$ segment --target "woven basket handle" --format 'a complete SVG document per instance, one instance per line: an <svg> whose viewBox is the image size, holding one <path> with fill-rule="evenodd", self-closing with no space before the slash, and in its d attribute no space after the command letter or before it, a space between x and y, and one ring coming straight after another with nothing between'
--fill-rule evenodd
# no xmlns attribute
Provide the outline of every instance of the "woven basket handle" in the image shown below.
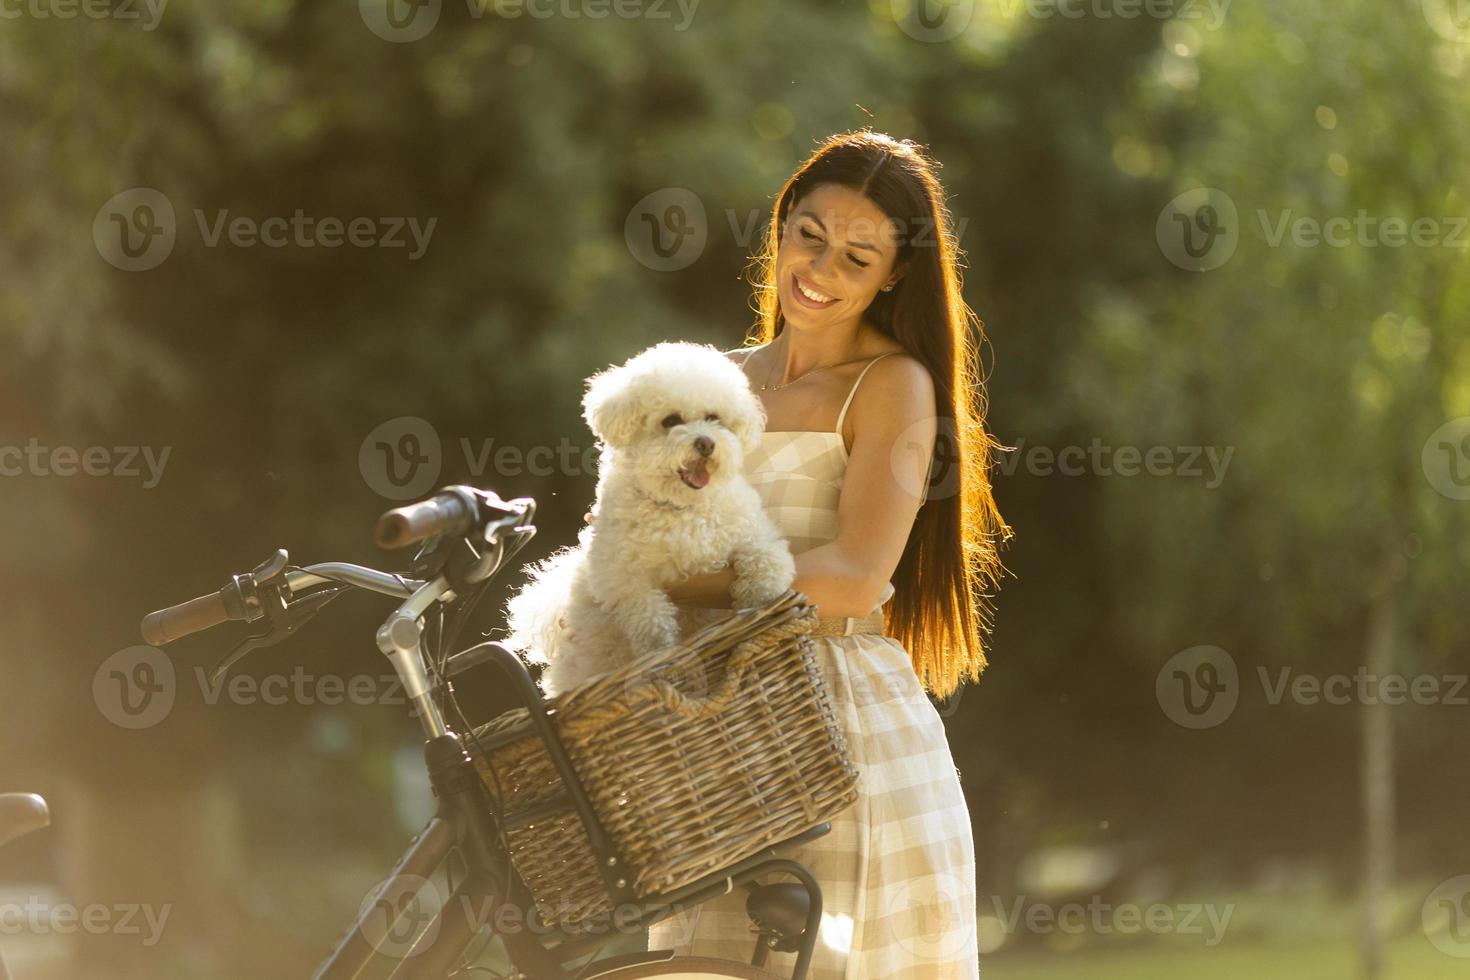
<svg viewBox="0 0 1470 980"><path fill-rule="evenodd" d="M702 699L688 697L664 679L653 679L649 684L660 706L685 718L692 719L700 718L720 711L732 700L749 671L756 652L756 645L752 640L739 645L729 658L723 677L713 693Z"/></svg>

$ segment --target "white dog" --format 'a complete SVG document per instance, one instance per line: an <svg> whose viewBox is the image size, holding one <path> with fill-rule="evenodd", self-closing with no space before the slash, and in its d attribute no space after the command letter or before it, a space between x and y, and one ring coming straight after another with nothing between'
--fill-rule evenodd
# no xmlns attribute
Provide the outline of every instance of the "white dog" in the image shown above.
<svg viewBox="0 0 1470 980"><path fill-rule="evenodd" d="M672 342L659 344L588 379L583 404L585 418L601 445L594 523L580 530L579 545L565 547L527 569L531 581L507 601L508 644L547 666L540 683L549 697L679 641L679 613L664 589L685 577L733 567L732 604L741 609L770 603L791 587L795 572L791 551L743 474L744 455L756 448L765 426L765 412L741 368L711 345Z"/></svg>

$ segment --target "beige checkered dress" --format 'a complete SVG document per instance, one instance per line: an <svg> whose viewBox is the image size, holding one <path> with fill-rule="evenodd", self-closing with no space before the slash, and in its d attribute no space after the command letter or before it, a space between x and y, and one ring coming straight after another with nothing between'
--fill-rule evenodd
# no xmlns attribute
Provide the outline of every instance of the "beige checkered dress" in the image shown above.
<svg viewBox="0 0 1470 980"><path fill-rule="evenodd" d="M921 688L901 643L883 635L855 633L815 638L814 647L859 774L858 801L834 817L830 834L781 854L805 864L822 886L823 914L810 980L945 980L978 977L975 865L969 813L941 718ZM759 450L746 458L746 473L796 554L836 538L838 501L848 457L841 431L851 392L834 431L766 432ZM749 962L754 947L754 928L744 910L746 891L739 889L652 925L649 948ZM789 977L795 953L771 953L765 968ZM689 626L710 622L707 610L685 610ZM761 881L791 881L790 876L775 875ZM881 601L892 596L891 583Z"/></svg>

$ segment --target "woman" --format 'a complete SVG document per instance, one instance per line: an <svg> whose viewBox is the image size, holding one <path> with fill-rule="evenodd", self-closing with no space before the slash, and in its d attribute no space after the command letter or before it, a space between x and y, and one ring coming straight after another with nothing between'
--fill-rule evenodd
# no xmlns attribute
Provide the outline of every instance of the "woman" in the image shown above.
<svg viewBox="0 0 1470 980"><path fill-rule="evenodd" d="M978 978L974 849L968 811L941 719L924 692L946 698L985 667L981 635L989 629L988 587L1000 584L999 543L1011 536L993 501L987 473L994 442L984 429L985 400L977 363L982 326L961 297L958 257L934 164L917 144L864 130L830 137L783 187L756 267L761 316L754 345L734 353L767 409L768 426L759 450L745 459L746 471L796 555L796 587L815 603L822 618L814 646L860 776L857 802L833 819L831 834L782 854L807 865L823 889L823 918L810 976L814 979ZM741 889L657 923L650 929L650 947L748 961L755 944ZM728 570L687 580L670 590L690 627L702 626L730 606ZM789 972L796 954L771 953L768 969Z"/></svg>

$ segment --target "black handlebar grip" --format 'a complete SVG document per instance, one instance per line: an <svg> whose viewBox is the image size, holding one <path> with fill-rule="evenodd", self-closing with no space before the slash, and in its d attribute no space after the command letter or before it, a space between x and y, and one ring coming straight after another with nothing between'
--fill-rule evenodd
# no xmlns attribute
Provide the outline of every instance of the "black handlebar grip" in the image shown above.
<svg viewBox="0 0 1470 980"><path fill-rule="evenodd" d="M427 500L390 510L380 517L374 531L375 544L386 549L403 548L442 533L457 534L468 530L475 516L461 495L451 492L437 495Z"/></svg>
<svg viewBox="0 0 1470 980"><path fill-rule="evenodd" d="M149 613L142 621L141 630L144 641L153 646L161 646L183 637L223 623L231 619L221 593L211 593L165 609Z"/></svg>

